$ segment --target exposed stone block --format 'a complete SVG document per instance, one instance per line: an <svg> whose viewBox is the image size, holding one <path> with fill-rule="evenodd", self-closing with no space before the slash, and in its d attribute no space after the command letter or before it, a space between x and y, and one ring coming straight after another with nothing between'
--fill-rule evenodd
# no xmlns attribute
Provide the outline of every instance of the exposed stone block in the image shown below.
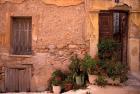
<svg viewBox="0 0 140 94"><path fill-rule="evenodd" d="M74 49L79 48L77 47L79 46L70 44L69 47L69 49Z"/></svg>

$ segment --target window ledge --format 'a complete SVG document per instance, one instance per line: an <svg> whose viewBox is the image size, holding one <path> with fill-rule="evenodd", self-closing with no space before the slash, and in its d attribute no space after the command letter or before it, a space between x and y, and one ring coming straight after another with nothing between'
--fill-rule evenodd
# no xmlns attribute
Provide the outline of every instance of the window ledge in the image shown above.
<svg viewBox="0 0 140 94"><path fill-rule="evenodd" d="M22 57L29 58L33 56L32 54L30 55L15 55L11 54L8 56L15 57Z"/></svg>

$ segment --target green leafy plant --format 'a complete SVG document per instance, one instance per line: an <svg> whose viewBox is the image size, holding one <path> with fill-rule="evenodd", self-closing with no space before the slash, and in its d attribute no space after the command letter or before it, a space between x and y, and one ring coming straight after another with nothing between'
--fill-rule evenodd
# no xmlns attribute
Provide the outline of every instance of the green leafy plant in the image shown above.
<svg viewBox="0 0 140 94"><path fill-rule="evenodd" d="M81 65L81 60L76 56L78 55L75 55L71 57L71 64L69 65L69 69L72 74L76 76L77 75L81 75L82 74Z"/></svg>
<svg viewBox="0 0 140 94"><path fill-rule="evenodd" d="M107 75L114 80L116 79L120 79L120 82L123 82L127 80L127 75L128 69L126 65L119 62L112 62L114 63L111 62L108 64Z"/></svg>
<svg viewBox="0 0 140 94"><path fill-rule="evenodd" d="M83 60L83 61L82 65L85 70L90 74L93 75L97 75L99 71L98 70L98 65L97 67L98 61L94 59L90 56L91 55L86 54Z"/></svg>
<svg viewBox="0 0 140 94"><path fill-rule="evenodd" d="M107 81L104 76L98 76L98 78L96 80L97 85L105 87L103 86L107 85Z"/></svg>
<svg viewBox="0 0 140 94"><path fill-rule="evenodd" d="M48 90L51 91L52 91L52 85L55 86L61 86L61 88L63 83L62 80L64 80L65 76L63 72L60 70L55 70L51 75L51 77L49 81L49 83Z"/></svg>
<svg viewBox="0 0 140 94"><path fill-rule="evenodd" d="M72 76L69 72L69 74L67 74L67 76L64 81L63 83L64 89L65 91L69 91L69 90L73 89L74 83L74 81Z"/></svg>
<svg viewBox="0 0 140 94"><path fill-rule="evenodd" d="M101 75L107 76L107 72L108 66L105 60L99 60L98 65L97 63L98 67L98 72L99 70L98 74Z"/></svg>
<svg viewBox="0 0 140 94"><path fill-rule="evenodd" d="M72 83L73 84L74 83L73 76L72 74L68 73L64 81L64 83Z"/></svg>
<svg viewBox="0 0 140 94"><path fill-rule="evenodd" d="M76 84L80 86L84 85L85 81L85 73L82 68L81 66L82 62L83 61L76 56L78 55L75 55L71 57L71 64L69 66L70 73L73 75L73 78Z"/></svg>
<svg viewBox="0 0 140 94"><path fill-rule="evenodd" d="M103 41L102 39L98 45L99 53L99 57L102 59L106 58L110 58L112 56L113 52L117 47L117 46L114 40L110 39L103 39Z"/></svg>
<svg viewBox="0 0 140 94"><path fill-rule="evenodd" d="M55 80L52 80L52 85L57 86L61 86L62 85L62 81L57 80L53 79Z"/></svg>
<svg viewBox="0 0 140 94"><path fill-rule="evenodd" d="M56 70L51 74L53 75L51 75L53 79L58 80L64 80L64 76L65 76L63 72L60 70Z"/></svg>

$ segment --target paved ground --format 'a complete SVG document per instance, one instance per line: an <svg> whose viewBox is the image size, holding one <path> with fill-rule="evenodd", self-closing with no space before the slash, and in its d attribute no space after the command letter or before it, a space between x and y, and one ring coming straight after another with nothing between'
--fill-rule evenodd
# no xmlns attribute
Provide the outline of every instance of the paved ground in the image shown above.
<svg viewBox="0 0 140 94"><path fill-rule="evenodd" d="M92 85L88 86L87 89L82 90L84 89L75 90L77 91L72 90L68 92L62 93L63 94L140 94L140 75L135 75L135 74L133 75L129 75L129 79L125 84L125 86L109 86L103 87L103 88L98 86ZM21 92L20 94L52 94L53 93L44 92L32 93L34 92L30 93ZM18 94L20 93L5 93L8 94Z"/></svg>
<svg viewBox="0 0 140 94"><path fill-rule="evenodd" d="M62 94L88 94L89 91L89 94L140 94L140 88L138 89L139 88L135 89L137 88L127 87L117 87L107 86L103 88L97 86L91 85L93 86L89 86L88 89L75 91L70 91Z"/></svg>

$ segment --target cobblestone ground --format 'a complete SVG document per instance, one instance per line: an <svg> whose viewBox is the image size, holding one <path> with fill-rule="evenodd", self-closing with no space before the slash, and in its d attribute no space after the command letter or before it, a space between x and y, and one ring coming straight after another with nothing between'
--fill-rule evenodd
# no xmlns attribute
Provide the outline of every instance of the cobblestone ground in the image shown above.
<svg viewBox="0 0 140 94"><path fill-rule="evenodd" d="M129 79L125 84L125 86L111 86L101 87L94 85L90 85L86 88L88 89L80 89L75 91L73 90L63 93L61 94L140 94L140 78L139 78L140 76L136 77L132 75L129 75ZM47 92L43 92L33 93L35 92L28 93L24 92L16 93L2 93L5 94L52 94L54 93L50 93L46 91Z"/></svg>

